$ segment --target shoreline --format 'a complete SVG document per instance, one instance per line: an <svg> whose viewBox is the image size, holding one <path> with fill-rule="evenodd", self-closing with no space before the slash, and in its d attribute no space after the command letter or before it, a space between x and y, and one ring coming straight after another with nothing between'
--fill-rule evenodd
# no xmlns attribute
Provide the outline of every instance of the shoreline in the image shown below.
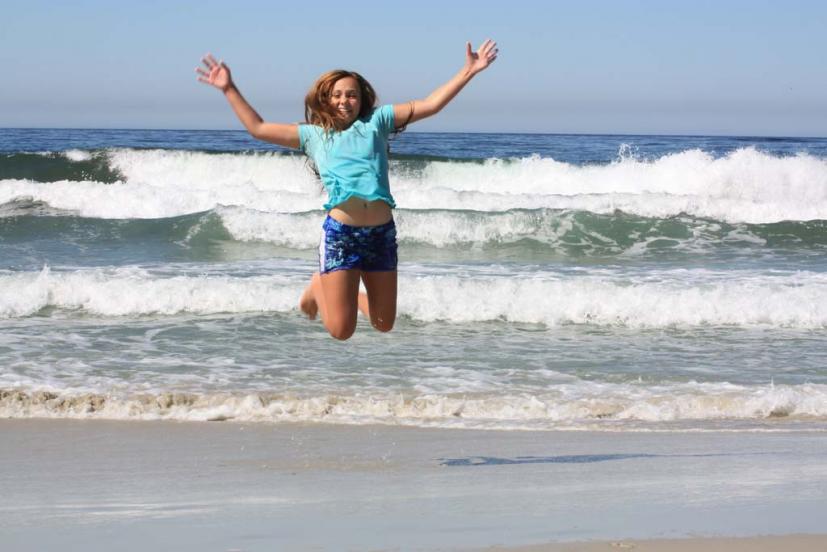
<svg viewBox="0 0 827 552"><path fill-rule="evenodd" d="M766 535L762 536L725 538L721 537L693 537L678 539L623 540L595 542L553 543L515 547L493 547L482 549L486 552L585 552L620 551L653 552L659 551L668 552L775 552L779 551L790 552L811 552L827 549L827 534L793 534L791 535Z"/></svg>
<svg viewBox="0 0 827 552"><path fill-rule="evenodd" d="M307 548L329 549L508 550L596 550L620 539L645 551L653 540L706 536L720 538L818 534L822 530L823 505L827 492L827 440L822 433L702 433L504 432L376 426L135 421L2 419L0 428L4 446L0 450L0 526L11 548L20 552L58 548L101 550L179 550L234 549L243 551Z"/></svg>

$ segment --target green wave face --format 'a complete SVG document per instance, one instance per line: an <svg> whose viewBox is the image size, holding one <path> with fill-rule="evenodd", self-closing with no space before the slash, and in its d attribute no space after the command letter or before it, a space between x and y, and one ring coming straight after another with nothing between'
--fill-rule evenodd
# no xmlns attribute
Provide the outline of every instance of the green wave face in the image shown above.
<svg viewBox="0 0 827 552"><path fill-rule="evenodd" d="M81 241L87 241L90 245L104 241L122 241L126 245L135 241L150 239L168 240L172 242L185 240L195 244L211 240L226 240L231 238L222 225L218 216L211 213L199 213L164 219L92 219L51 212L44 216L19 213L13 216L2 216L4 206L0 206L0 230L7 241L16 240L47 239ZM31 203L27 206L32 210L39 211L45 209L42 203Z"/></svg>
<svg viewBox="0 0 827 552"><path fill-rule="evenodd" d="M90 181L106 183L112 183L124 180L124 176L111 166L109 158L109 150L97 150L88 152L81 152L73 159L71 153L52 152L42 153L21 152L0 154L0 180L13 179L29 180L39 182L78 181ZM428 164L435 161L449 161L462 164L482 164L483 160L471 160L415 155L392 155L392 164L395 169L406 174L417 175L427 168ZM218 155L222 152L200 152L209 155Z"/></svg>
<svg viewBox="0 0 827 552"><path fill-rule="evenodd" d="M792 221L764 224L733 224L683 215L666 218L650 218L623 213L599 214L583 211L536 209L493 213L472 211L398 210L396 214L401 249L404 260L496 260L538 262L560 259L704 259L776 255L821 258L827 245L827 221ZM16 247L38 248L72 244L90 254L102 248L136 251L149 246L169 249L164 258L202 256L207 259L260 257L265 254L309 259L315 255L318 233L314 231L324 217L323 212L289 213L264 213L242 208L219 208L210 211L160 219L105 219L85 218L54 210L41 202L23 199L0 206L0 250ZM256 233L246 233L244 224L255 229Z"/></svg>
<svg viewBox="0 0 827 552"><path fill-rule="evenodd" d="M26 205L30 214L20 214L23 209L19 203L14 209L17 214L3 217L3 213L13 209L8 205L0 206L0 258L4 258L4 268L29 270L47 265L100 266L116 264L222 260L228 258L224 244L233 242L215 213L199 213L164 219L93 219L58 213L41 204L33 203ZM45 216L31 213L46 211Z"/></svg>
<svg viewBox="0 0 827 552"><path fill-rule="evenodd" d="M823 221L796 221L762 224L734 224L684 215L666 218L649 218L617 212L610 215L597 214L588 212L575 212L561 217L571 220L571 226L560 240L560 247L572 254L616 254L630 251L634 248L650 251L667 250L678 248L693 250L724 248L731 249L774 249L819 248L827 246L827 223Z"/></svg>
<svg viewBox="0 0 827 552"><path fill-rule="evenodd" d="M0 180L11 179L22 179L40 182L53 182L66 180L73 181L93 181L107 183L111 183L122 180L122 176L110 167L105 151L97 151L88 154L77 160L72 160L62 153L17 153L0 155Z"/></svg>

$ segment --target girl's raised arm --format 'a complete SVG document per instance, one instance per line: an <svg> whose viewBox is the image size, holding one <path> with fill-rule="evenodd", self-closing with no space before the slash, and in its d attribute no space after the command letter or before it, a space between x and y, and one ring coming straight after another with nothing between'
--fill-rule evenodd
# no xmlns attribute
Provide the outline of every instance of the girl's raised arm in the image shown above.
<svg viewBox="0 0 827 552"><path fill-rule="evenodd" d="M414 100L410 102L393 105L395 126L400 128L433 115L437 113L450 102L475 75L485 69L496 60L498 52L495 41L488 39L480 46L476 52L472 51L471 42L466 42L466 61L464 67L450 80L435 90L425 100Z"/></svg>
<svg viewBox="0 0 827 552"><path fill-rule="evenodd" d="M234 112L250 134L257 139L277 144L284 147L295 148L300 148L298 125L294 124L271 123L265 122L243 97L233 82L229 68L222 62L217 61L210 53L201 58L205 68L200 67L196 68L199 81L213 86L222 91L229 102Z"/></svg>

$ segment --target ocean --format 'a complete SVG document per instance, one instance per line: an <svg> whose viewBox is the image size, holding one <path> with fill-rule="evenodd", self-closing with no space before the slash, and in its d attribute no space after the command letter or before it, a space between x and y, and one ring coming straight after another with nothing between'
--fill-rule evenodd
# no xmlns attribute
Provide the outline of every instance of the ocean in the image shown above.
<svg viewBox="0 0 827 552"><path fill-rule="evenodd" d="M241 131L0 129L0 417L379 424L501 430L716 431L797 432L827 429L827 139L801 138L403 133L392 142L390 177L400 244L399 317L391 334L378 333L363 319L352 339L339 343L297 310L298 297L315 269L324 193L301 155L254 141Z"/></svg>

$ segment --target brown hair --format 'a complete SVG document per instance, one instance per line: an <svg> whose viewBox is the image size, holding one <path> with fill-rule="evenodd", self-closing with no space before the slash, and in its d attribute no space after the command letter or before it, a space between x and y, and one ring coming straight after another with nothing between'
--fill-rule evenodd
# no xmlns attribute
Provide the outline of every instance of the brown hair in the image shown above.
<svg viewBox="0 0 827 552"><path fill-rule="evenodd" d="M361 108L357 118L363 118L367 116L373 111L377 97L372 85L359 74L355 72L338 69L327 72L320 76L308 92L305 98L305 118L307 123L322 127L326 132L333 131L340 131L345 129L343 123L330 103L331 92L336 82L342 78L351 77L357 81L360 91Z"/></svg>

